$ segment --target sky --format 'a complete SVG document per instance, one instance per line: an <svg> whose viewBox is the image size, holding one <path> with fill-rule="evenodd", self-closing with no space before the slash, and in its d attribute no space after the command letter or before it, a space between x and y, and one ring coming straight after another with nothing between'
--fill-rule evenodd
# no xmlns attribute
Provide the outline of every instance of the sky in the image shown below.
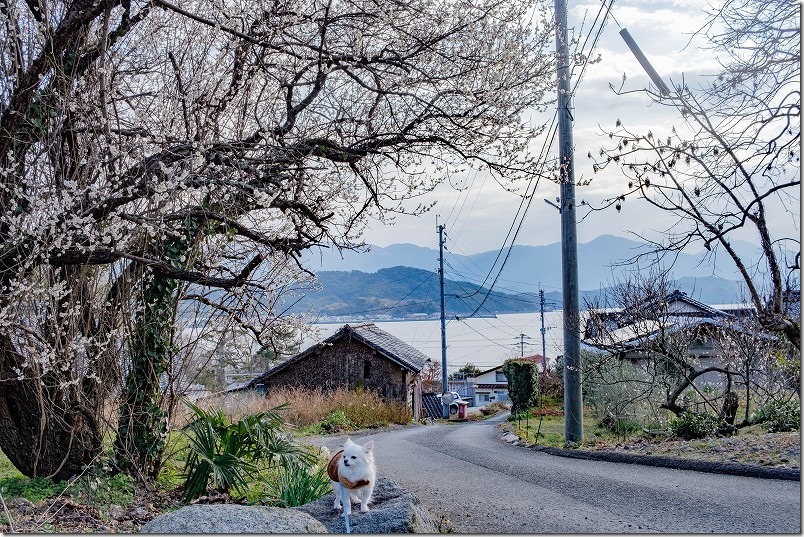
<svg viewBox="0 0 804 537"><path fill-rule="evenodd" d="M691 33L705 23L706 0L616 0L596 50L602 61L589 67L573 98L574 114L575 180L595 177L590 186L576 187L576 199L595 203L618 194L624 189L626 181L613 167L595 175L586 153L596 154L607 140L601 129L613 127L619 118L625 126L644 132L650 128L656 135L682 123L677 112L670 108L653 105L641 94L617 95L609 86L619 87L626 76L626 89L636 90L648 86L650 80L619 34L620 28L626 28L663 79L675 82L684 78L693 88L701 76L719 71L716 58L711 51L698 48L702 41L693 39ZM393 226L372 221L363 238L367 243L382 246L397 243L409 243L432 248L438 248L437 222L444 225L453 250L464 255L500 249L520 202L519 198L503 190L489 177L479 173L468 180L472 187L461 192L444 183L425 200L438 202L431 211L420 217L397 216ZM578 222L577 230L578 243L585 243L604 233L635 239L631 232L656 237L673 222L668 215L658 214L643 202L629 198L620 213L613 210L593 212ZM561 240L560 218L557 210L542 200L556 200L559 194L558 185L542 180L515 243L526 245L552 244ZM601 5L591 0L580 2L569 0L568 29L584 36ZM793 222L801 218L780 214L793 237L800 233ZM578 210L579 219L586 213Z"/></svg>

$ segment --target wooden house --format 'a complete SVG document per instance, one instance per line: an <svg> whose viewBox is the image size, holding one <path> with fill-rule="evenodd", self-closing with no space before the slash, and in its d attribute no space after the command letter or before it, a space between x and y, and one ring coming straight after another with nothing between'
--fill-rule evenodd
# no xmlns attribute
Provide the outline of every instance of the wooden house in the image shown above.
<svg viewBox="0 0 804 537"><path fill-rule="evenodd" d="M408 405L414 419L418 420L422 416L421 403L421 372L430 358L426 355L371 323L351 326L347 324L330 337L273 367L263 374L255 378L247 385L247 389L269 392L273 389L287 387L300 387L313 389L360 388L377 392L385 399L404 402Z"/></svg>

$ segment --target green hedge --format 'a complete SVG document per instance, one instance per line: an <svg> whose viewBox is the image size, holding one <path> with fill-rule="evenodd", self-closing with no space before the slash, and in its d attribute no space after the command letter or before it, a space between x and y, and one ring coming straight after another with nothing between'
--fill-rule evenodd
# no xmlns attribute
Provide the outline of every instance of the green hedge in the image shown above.
<svg viewBox="0 0 804 537"><path fill-rule="evenodd" d="M539 389L539 380L538 367L536 363L532 361L519 358L505 360L502 370L507 379L509 396L512 403L512 414L525 410L534 406L538 403Z"/></svg>

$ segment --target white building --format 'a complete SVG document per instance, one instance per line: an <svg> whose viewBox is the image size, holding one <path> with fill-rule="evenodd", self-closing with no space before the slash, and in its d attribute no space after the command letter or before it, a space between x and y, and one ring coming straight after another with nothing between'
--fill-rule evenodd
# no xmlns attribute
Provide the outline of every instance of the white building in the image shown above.
<svg viewBox="0 0 804 537"><path fill-rule="evenodd" d="M475 376L471 376L464 379L448 380L449 390L458 392L464 399L468 399L474 406L482 406L496 402L509 402L507 378L503 372L503 363L490 369L481 372ZM546 367L550 368L551 360L538 354L520 358L535 362L541 372Z"/></svg>

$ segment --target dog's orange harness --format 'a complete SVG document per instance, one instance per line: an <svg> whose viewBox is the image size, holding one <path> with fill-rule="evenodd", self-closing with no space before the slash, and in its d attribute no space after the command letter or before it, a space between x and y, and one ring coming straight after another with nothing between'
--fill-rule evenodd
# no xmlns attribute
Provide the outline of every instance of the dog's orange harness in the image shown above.
<svg viewBox="0 0 804 537"><path fill-rule="evenodd" d="M327 467L327 473L331 480L340 482L343 486L349 489L357 489L369 485L369 481L365 479L361 479L356 481L351 481L343 476L339 475L338 466L340 460L343 456L344 450L342 449L334 454L330 460Z"/></svg>

